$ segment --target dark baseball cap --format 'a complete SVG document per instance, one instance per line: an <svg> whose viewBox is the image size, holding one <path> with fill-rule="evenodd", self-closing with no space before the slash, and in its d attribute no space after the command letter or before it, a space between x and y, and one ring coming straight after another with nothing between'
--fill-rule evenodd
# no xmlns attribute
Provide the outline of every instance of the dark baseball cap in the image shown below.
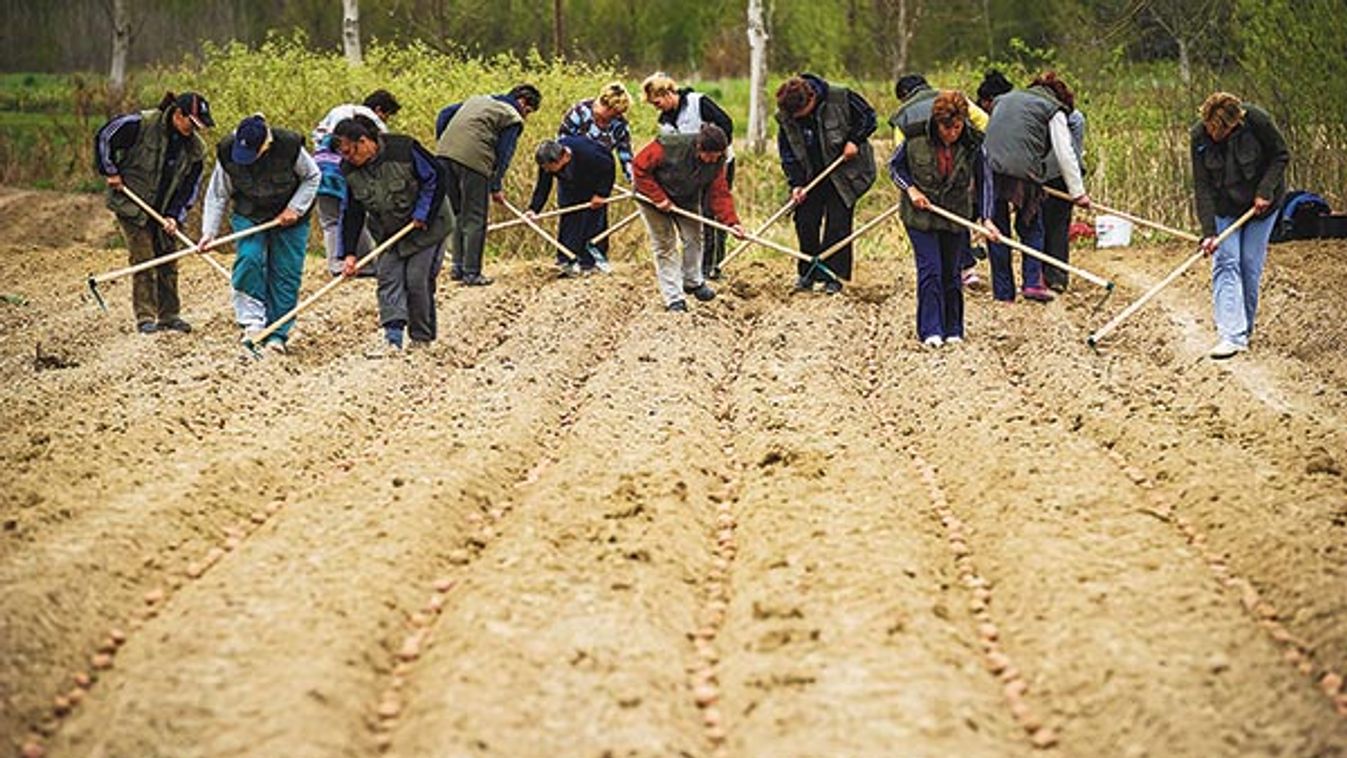
<svg viewBox="0 0 1347 758"><path fill-rule="evenodd" d="M231 153L231 160L235 163L241 165L249 165L254 162L265 147L270 138L270 131L263 117L259 114L255 114L242 120L235 131Z"/></svg>
<svg viewBox="0 0 1347 758"><path fill-rule="evenodd" d="M196 128L210 128L216 126L208 102L200 94L192 92L185 92L176 98L175 103L176 107L195 124Z"/></svg>

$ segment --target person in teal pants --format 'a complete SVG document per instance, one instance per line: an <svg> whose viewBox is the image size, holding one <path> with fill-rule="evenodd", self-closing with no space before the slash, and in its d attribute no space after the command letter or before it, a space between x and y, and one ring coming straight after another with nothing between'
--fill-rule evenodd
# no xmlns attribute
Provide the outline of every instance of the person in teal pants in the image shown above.
<svg viewBox="0 0 1347 758"><path fill-rule="evenodd" d="M304 136L292 131L270 127L260 114L244 118L234 133L222 140L217 147L217 162L208 187L203 208L203 245L213 239L219 228L227 203L232 203L231 226L237 232L276 218L280 226L238 240L232 279L234 310L244 339L249 339L294 308L297 302L309 232L308 218L321 180L321 171L304 146ZM293 319L267 338L264 347L283 354Z"/></svg>

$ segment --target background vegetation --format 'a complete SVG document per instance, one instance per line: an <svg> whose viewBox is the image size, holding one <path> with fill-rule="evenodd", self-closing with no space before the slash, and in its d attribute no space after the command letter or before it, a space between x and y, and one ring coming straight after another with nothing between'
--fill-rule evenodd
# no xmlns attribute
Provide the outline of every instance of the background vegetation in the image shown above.
<svg viewBox="0 0 1347 758"><path fill-rule="evenodd" d="M565 108L617 77L635 91L646 72L663 67L712 95L734 116L742 134L748 107L743 2L570 0L561 3L563 27L559 59L553 4L530 0L368 0L361 5L366 65L348 68L340 51L340 3L335 0L146 0L136 3L132 85L121 99L108 96L103 75L109 46L104 0L0 0L8 22L0 33L0 71L18 71L0 75L0 183L92 190L101 186L91 169L91 134L110 113L154 105L165 90L198 89L209 96L221 123L212 140L243 116L261 109L273 122L306 132L335 103L358 100L375 87L391 88L405 105L394 126L429 143L436 111L445 104L529 79L545 92L543 111L529 120L525 145L551 135ZM1088 185L1096 199L1174 224L1193 227L1186 132L1203 97L1214 89L1232 90L1270 108L1292 143L1291 186L1315 189L1341 209L1347 197L1347 0L1052 0L1032 4L999 0L777 0L769 3L771 86L794 70L811 70L861 90L884 118L897 106L892 90L894 71L921 70L937 85L972 90L993 65L1021 84L1042 69L1055 68L1073 84L1088 122ZM765 218L782 200L784 188L772 151L762 156L743 154L736 195L746 219ZM525 148L511 169L507 192L522 201L535 173ZM631 114L637 147L654 133L654 112L638 103ZM865 219L895 198L883 180L858 214ZM896 41L900 4L913 32L903 65ZM505 241L534 250L526 234Z"/></svg>

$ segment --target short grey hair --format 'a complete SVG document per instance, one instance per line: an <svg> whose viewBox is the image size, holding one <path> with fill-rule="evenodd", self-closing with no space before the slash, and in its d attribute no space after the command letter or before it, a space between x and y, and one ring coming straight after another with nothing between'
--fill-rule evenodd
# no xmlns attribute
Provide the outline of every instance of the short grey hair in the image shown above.
<svg viewBox="0 0 1347 758"><path fill-rule="evenodd" d="M539 166L543 166L555 163L561 159L565 154L566 148L557 141L553 140L545 140L538 145L535 151L535 158Z"/></svg>

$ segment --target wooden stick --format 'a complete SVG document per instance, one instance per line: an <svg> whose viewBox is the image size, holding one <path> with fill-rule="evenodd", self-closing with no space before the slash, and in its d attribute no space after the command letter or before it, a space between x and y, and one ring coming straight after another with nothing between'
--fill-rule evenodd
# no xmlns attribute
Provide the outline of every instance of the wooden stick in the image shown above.
<svg viewBox="0 0 1347 758"><path fill-rule="evenodd" d="M806 262L814 262L813 258L801 252L770 240L745 233L743 239L769 248ZM718 221L705 217L672 204L668 211L677 214L731 234L737 234L733 228ZM639 192L634 195L636 199L649 205L657 208L657 203Z"/></svg>
<svg viewBox="0 0 1347 758"><path fill-rule="evenodd" d="M568 261L574 262L578 258L567 247L537 224L536 220L528 217L505 199L504 204L507 209L516 216L518 221L525 224L554 247L566 257Z"/></svg>
<svg viewBox="0 0 1347 758"><path fill-rule="evenodd" d="M819 261L824 261L857 238L861 236L896 213L901 209L901 202L885 210L853 232L827 249L818 256Z"/></svg>
<svg viewBox="0 0 1347 758"><path fill-rule="evenodd" d="M540 221L544 219L584 210L591 208L590 202L581 203L536 214L533 218L534 221ZM492 224L487 227L488 232L501 230L524 224L522 217ZM602 203L607 204L622 200L630 199L630 193L625 191L605 198Z"/></svg>
<svg viewBox="0 0 1347 758"><path fill-rule="evenodd" d="M334 278L298 304L290 311L256 335L244 340L244 346L256 354L256 345L262 342L282 326L295 318L314 303L345 282L351 277L344 275ZM355 270L358 271L404 237L417 228L414 222L409 222L392 236L384 241L355 263Z"/></svg>
<svg viewBox="0 0 1347 758"><path fill-rule="evenodd" d="M124 184L118 188L148 215L162 227L166 224L166 219ZM228 270L203 250L198 250L201 256L224 277L232 283L232 276ZM175 237L189 248L199 248L199 246L183 233L181 229L175 229Z"/></svg>
<svg viewBox="0 0 1347 758"><path fill-rule="evenodd" d="M1199 249L1163 279L1122 311L1106 324L1087 337L1087 343L1092 347L1096 347L1099 341L1190 268L1206 255L1205 250ZM1218 247L1230 236L1257 214L1255 208L1251 208L1215 239L1214 247Z"/></svg>
<svg viewBox="0 0 1347 758"><path fill-rule="evenodd" d="M1008 237L1002 234L1000 242L1026 255L1063 270L1067 271L1110 291L1114 288L1114 283L1102 277L1075 266L1058 260ZM931 204L928 210L933 213L974 231L986 233L984 228L937 205Z"/></svg>
<svg viewBox="0 0 1347 758"><path fill-rule="evenodd" d="M779 220L796 207L794 200L790 199L775 213L753 231L754 236L759 236L763 234ZM845 160L844 156L840 156L802 189L806 196L813 189ZM751 243L745 241L736 246L720 263L722 269L733 259L749 247Z"/></svg>
<svg viewBox="0 0 1347 758"><path fill-rule="evenodd" d="M273 220L251 227L214 240L199 250L195 247L180 249L173 253L155 258L138 264L98 275L89 277L89 281L94 284L99 284L122 277L135 274L193 254L215 249L243 238L279 226L279 221Z"/></svg>
<svg viewBox="0 0 1347 758"><path fill-rule="evenodd" d="M1201 241L1201 238L1190 233L1167 226L1161 223L1148 220L1121 210L1117 209L1092 201L1090 210L1100 211L1121 217L1139 225L1149 227L1187 241L1196 243ZM1043 186L1045 193L1063 200L1074 202L1069 194L1048 186Z"/></svg>
<svg viewBox="0 0 1347 758"><path fill-rule="evenodd" d="M640 215L639 209L621 219L604 231L589 240L589 244L596 245L614 233L636 220Z"/></svg>

